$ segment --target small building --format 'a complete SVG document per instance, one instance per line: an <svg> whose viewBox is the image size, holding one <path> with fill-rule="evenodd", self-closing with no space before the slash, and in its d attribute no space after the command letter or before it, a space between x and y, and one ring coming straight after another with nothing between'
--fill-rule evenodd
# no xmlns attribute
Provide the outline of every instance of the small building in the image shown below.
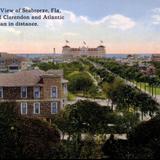
<svg viewBox="0 0 160 160"><path fill-rule="evenodd" d="M156 74L156 68L152 65L147 66L139 67L141 72L142 73L147 76L152 76Z"/></svg>
<svg viewBox="0 0 160 160"><path fill-rule="evenodd" d="M63 71L61 70L50 70L46 72L36 69L38 70L22 71L14 73L2 73L0 76L0 103L5 102L15 102L16 104L18 114L30 118L40 118L48 121L66 105L67 101L67 85L68 81L63 78Z"/></svg>
<svg viewBox="0 0 160 160"><path fill-rule="evenodd" d="M21 68L21 63L26 60L25 58L17 56L14 54L10 54L2 52L0 52L0 72L15 72L20 70Z"/></svg>
<svg viewBox="0 0 160 160"><path fill-rule="evenodd" d="M160 54L152 54L151 61L154 62L160 62Z"/></svg>
<svg viewBox="0 0 160 160"><path fill-rule="evenodd" d="M32 70L33 69L32 64L33 66L33 62L31 60L27 59L23 61L20 63L20 65L21 71L26 70Z"/></svg>

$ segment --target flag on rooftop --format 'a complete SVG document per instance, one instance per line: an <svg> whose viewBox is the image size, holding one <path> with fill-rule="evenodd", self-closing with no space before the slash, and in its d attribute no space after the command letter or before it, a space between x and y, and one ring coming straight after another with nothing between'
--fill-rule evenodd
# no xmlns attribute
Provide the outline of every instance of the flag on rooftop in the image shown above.
<svg viewBox="0 0 160 160"><path fill-rule="evenodd" d="M69 43L68 39L67 41L66 39L66 43Z"/></svg>
<svg viewBox="0 0 160 160"><path fill-rule="evenodd" d="M83 44L86 45L86 43L87 42L83 41Z"/></svg>
<svg viewBox="0 0 160 160"><path fill-rule="evenodd" d="M100 43L104 43L101 39Z"/></svg>

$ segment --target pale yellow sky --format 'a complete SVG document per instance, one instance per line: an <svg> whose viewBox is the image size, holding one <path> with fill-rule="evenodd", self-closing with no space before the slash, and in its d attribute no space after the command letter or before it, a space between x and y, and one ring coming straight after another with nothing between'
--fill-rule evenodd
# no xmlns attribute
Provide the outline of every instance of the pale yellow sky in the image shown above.
<svg viewBox="0 0 160 160"><path fill-rule="evenodd" d="M37 42L19 43L15 41L16 42L9 41L11 42L4 42L0 43L0 52L19 53L53 53L53 48L57 49L56 50L56 53L60 53L62 52L62 48L65 44L65 42L60 43L58 42ZM106 46L106 53L127 53L125 54L132 53L160 53L160 46L158 45L160 44L147 42L142 44L140 43L116 43L112 42L114 43L107 43L103 44ZM83 44L81 43L74 43L76 42L68 44L72 47L76 47L83 46ZM90 47L96 47L100 44L98 43L87 43L87 46Z"/></svg>
<svg viewBox="0 0 160 160"><path fill-rule="evenodd" d="M70 41L69 45L72 47L78 47L83 46L83 41L86 42L88 47L97 47L100 43L100 41L103 41L106 48L106 53L160 53L160 19L157 17L160 17L160 9L153 7L146 11L145 10L146 15L136 15L136 13L131 12L132 14L120 12L121 10L114 9L114 12L105 12L101 15L97 16L91 10L86 13L76 11L71 9L66 10L66 9L61 10L63 15L65 16L65 20L58 20L38 21L40 27L0 27L0 52L17 53L53 53L53 48L55 48L57 53L61 53L66 40ZM0 23L2 23L4 19L0 19ZM33 14L36 15L42 15L40 14ZM92 13L94 15L92 18Z"/></svg>

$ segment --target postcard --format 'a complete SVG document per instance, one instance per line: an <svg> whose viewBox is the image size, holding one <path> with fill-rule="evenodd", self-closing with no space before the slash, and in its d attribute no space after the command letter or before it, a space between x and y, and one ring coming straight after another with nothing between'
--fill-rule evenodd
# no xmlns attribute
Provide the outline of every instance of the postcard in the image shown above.
<svg viewBox="0 0 160 160"><path fill-rule="evenodd" d="M31 158L36 159L150 159L160 159L160 139L160 44L160 0L69 0L0 0L0 117L0 159L27 159Z"/></svg>

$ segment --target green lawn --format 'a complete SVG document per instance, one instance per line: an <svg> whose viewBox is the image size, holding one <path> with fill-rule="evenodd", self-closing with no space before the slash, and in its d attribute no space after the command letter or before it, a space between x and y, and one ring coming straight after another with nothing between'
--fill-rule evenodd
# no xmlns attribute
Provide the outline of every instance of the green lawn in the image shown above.
<svg viewBox="0 0 160 160"><path fill-rule="evenodd" d="M144 91L145 89L145 84L146 86L146 91L149 91L147 92L152 93L152 90L150 86L146 83L147 84L143 83L137 83L137 87L140 88L141 87ZM153 92L154 92L154 96L156 92L156 95L160 95L160 87L154 87Z"/></svg>
<svg viewBox="0 0 160 160"><path fill-rule="evenodd" d="M76 96L73 94L69 92L68 95L68 99L69 101L73 101L76 100Z"/></svg>

